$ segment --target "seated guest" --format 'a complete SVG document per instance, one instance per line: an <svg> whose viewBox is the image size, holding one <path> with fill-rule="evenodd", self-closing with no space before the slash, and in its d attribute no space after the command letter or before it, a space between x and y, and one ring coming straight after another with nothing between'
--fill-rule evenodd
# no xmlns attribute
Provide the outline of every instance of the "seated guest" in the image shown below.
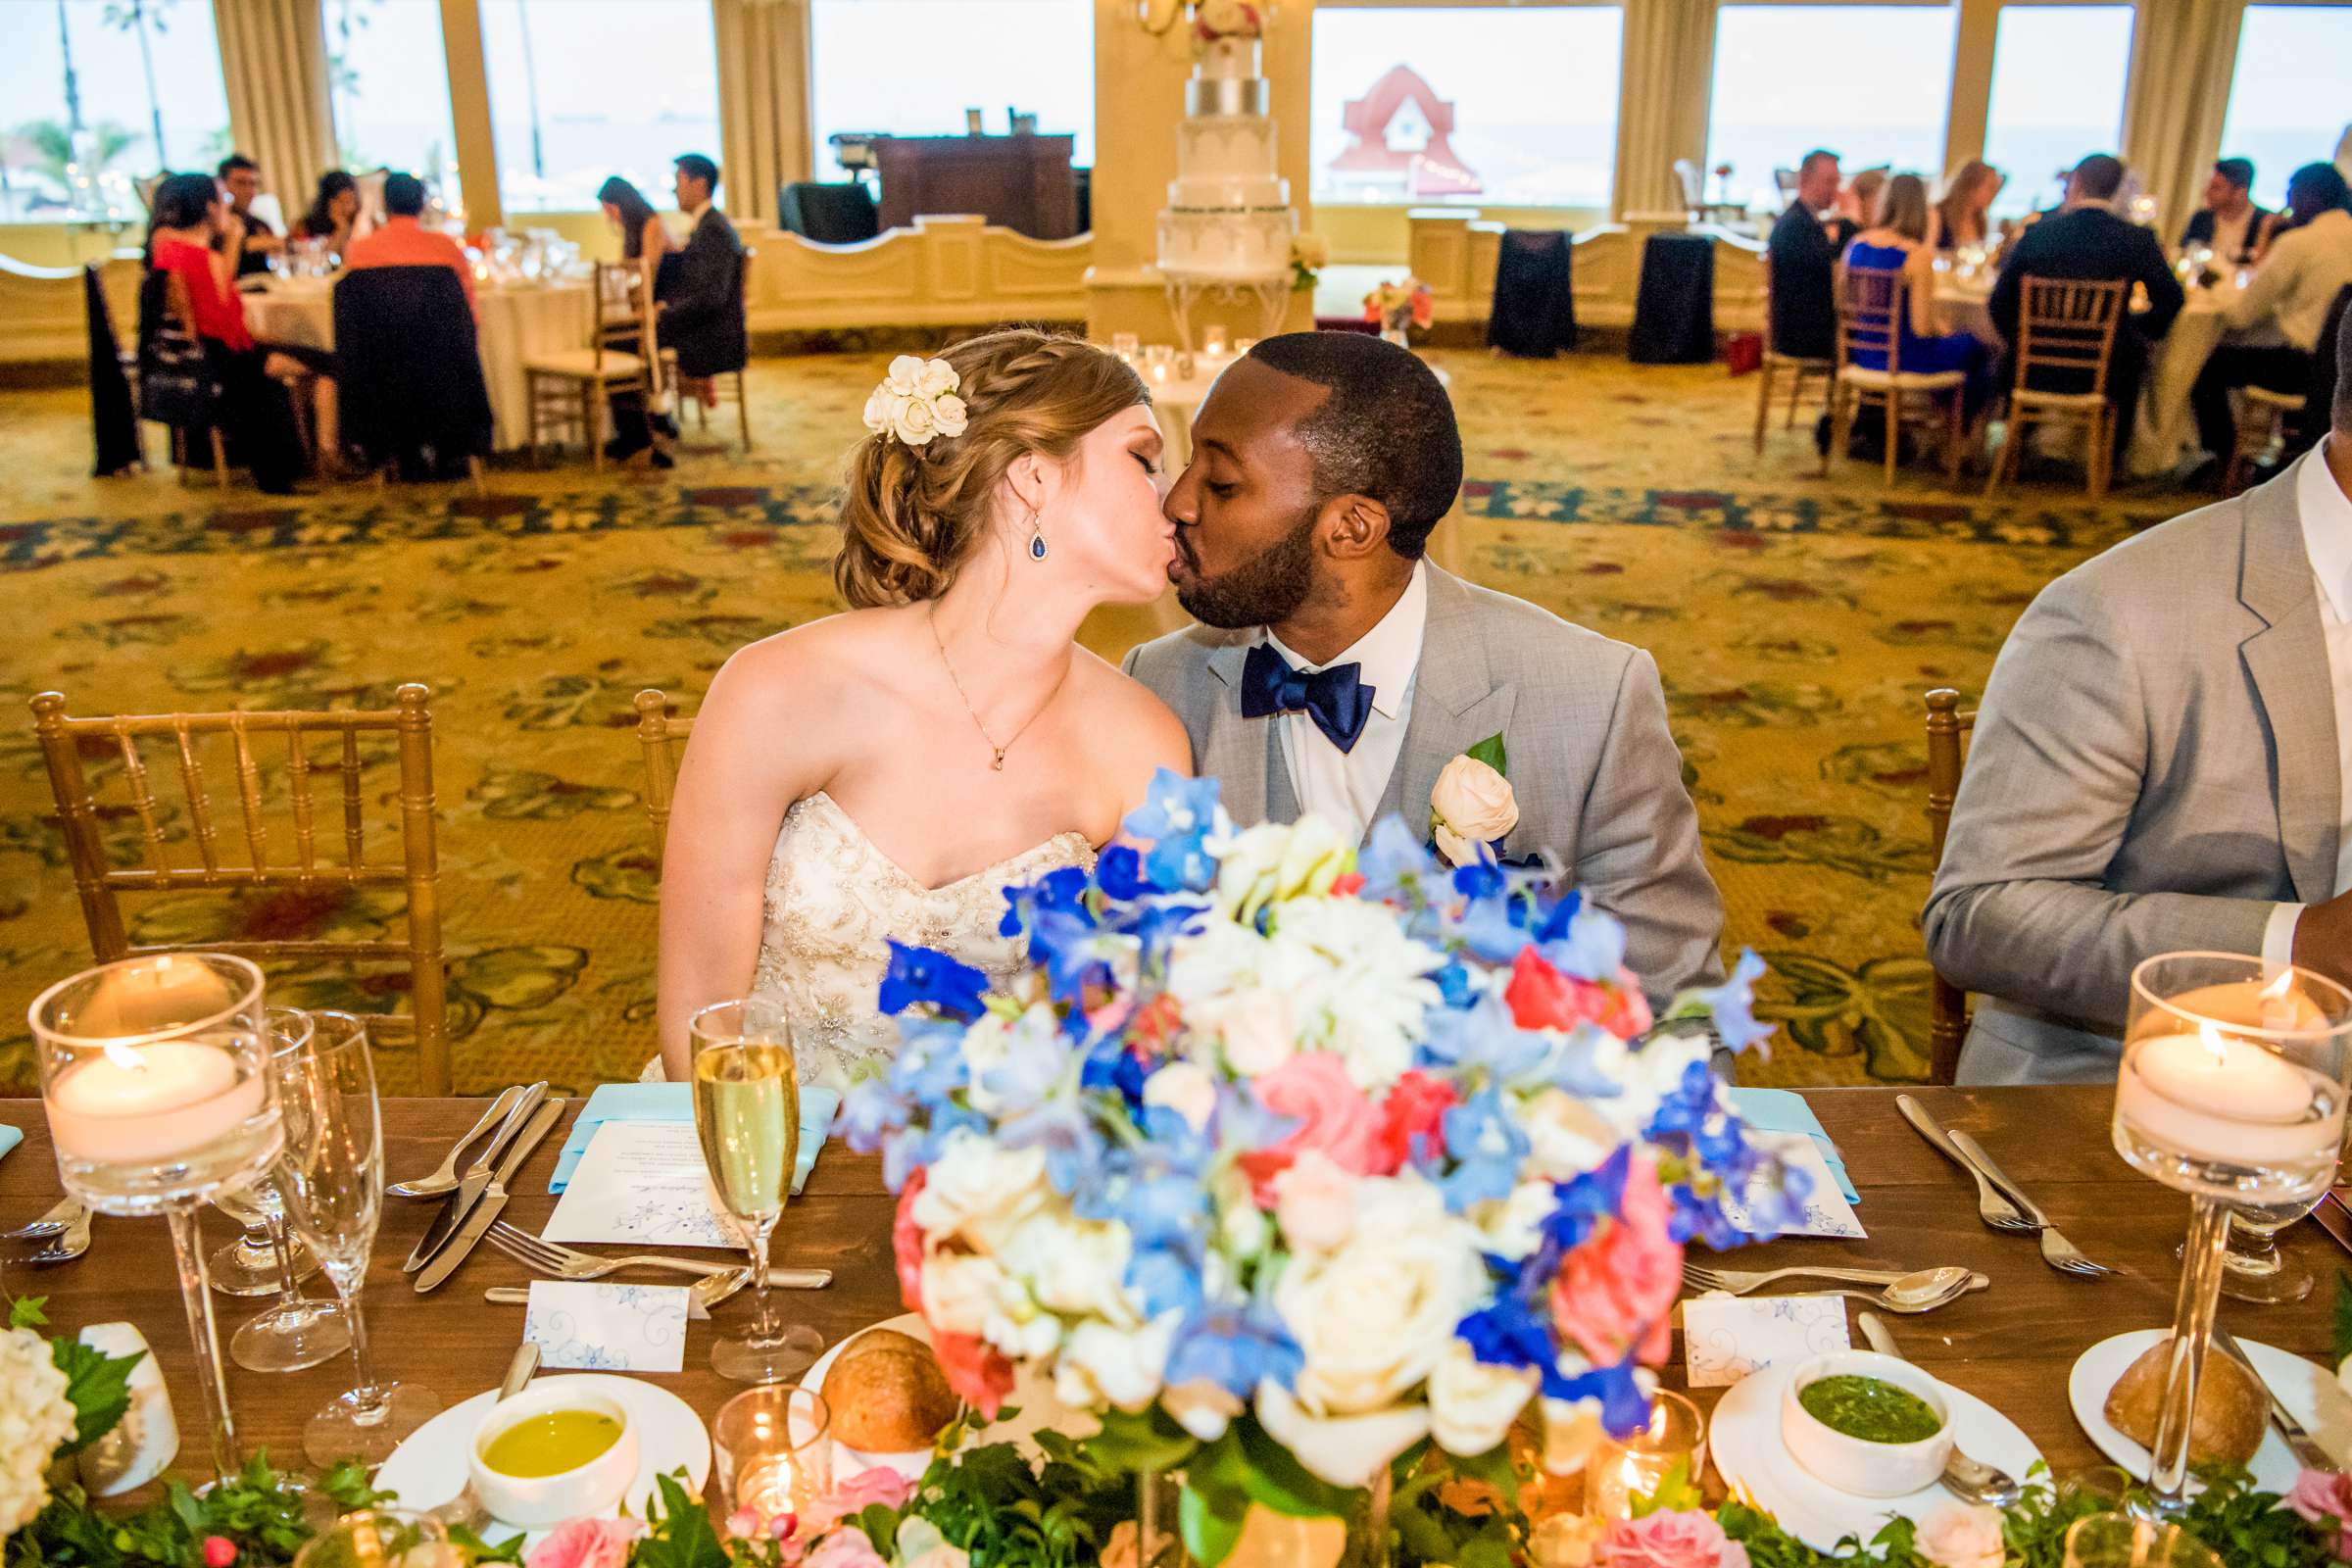
<svg viewBox="0 0 2352 1568"><path fill-rule="evenodd" d="M1956 370L1964 373L1963 412L1972 418L1987 400L1993 384L1990 348L1969 332L1939 333L1934 311L1936 288L1935 250L1929 239L1933 220L1924 179L1916 173L1892 174L1883 191L1873 224L1856 237L1843 256L1846 267L1901 272L1908 286L1908 312L1898 323L1897 369L1909 373L1938 373ZM1852 363L1865 369L1888 369L1885 350L1856 348Z"/></svg>
<svg viewBox="0 0 2352 1568"><path fill-rule="evenodd" d="M2116 409L2114 454L2120 466L2129 445L2152 342L2168 332L2185 298L2154 233L2119 214L2116 199L2127 173L2121 160L2100 153L2083 159L2068 175L2067 198L2062 210L2032 224L2006 250L2001 271L1987 305L1995 329L2015 349L2024 277L2077 280L2125 280L2139 285L2148 299L2145 310L2127 313L2119 325L2108 373L2107 402ZM2087 372L2059 372L2071 377L2067 385L2054 380L2034 387L2042 392L2087 391Z"/></svg>
<svg viewBox="0 0 2352 1568"><path fill-rule="evenodd" d="M214 248L229 221L213 176L190 173L168 176L155 191L148 252L152 269L174 275L183 286L190 319L185 323L202 345L213 375L220 388L220 424L227 441L266 494L291 494L306 465L284 378L301 373L302 361L258 345L246 323L242 296L235 290L228 257Z"/></svg>
<svg viewBox="0 0 2352 1568"><path fill-rule="evenodd" d="M398 266L444 266L458 273L469 308L475 308L475 278L461 246L448 234L423 229L419 221L428 197L423 182L412 174L400 172L389 175L384 184L385 222L370 232L352 241L343 261L347 270Z"/></svg>
<svg viewBox="0 0 2352 1568"><path fill-rule="evenodd" d="M320 175L314 201L307 213L295 225L295 233L306 239L322 239L328 241L328 250L340 255L347 249L361 206L358 182L347 171L335 170Z"/></svg>
<svg viewBox="0 0 2352 1568"><path fill-rule="evenodd" d="M661 270L660 343L675 355L682 391L692 392L694 383L744 368L749 358L743 290L743 247L731 223L712 204L719 173L716 164L702 154L685 154L675 161L674 195L691 227L683 250ZM609 456L623 460L652 444L637 389L614 394L613 422L616 434L606 448Z"/></svg>
<svg viewBox="0 0 2352 1568"><path fill-rule="evenodd" d="M2329 163L2303 166L2289 180L2286 215L2245 289L2222 292L2225 321L2231 331L2203 367L2191 394L2201 445L2217 458L2227 459L2237 439L2230 393L2248 384L2298 394L2307 388L2326 317L2338 291L2352 283L2352 196L2344 176Z"/></svg>
<svg viewBox="0 0 2352 1568"><path fill-rule="evenodd" d="M1857 172L1847 178L1837 203L1837 216L1826 224L1840 255L1855 236L1873 220L1889 172L1884 165Z"/></svg>
<svg viewBox="0 0 2352 1568"><path fill-rule="evenodd" d="M1770 295L1770 346L1775 353L1798 358L1829 359L1835 355L1836 319L1833 274L1840 246L1824 225L1822 215L1836 206L1839 192L1838 157L1834 151L1814 150L1799 165L1795 197L1772 228L1767 244Z"/></svg>
<svg viewBox="0 0 2352 1568"><path fill-rule="evenodd" d="M2255 252L2273 214L2252 202L2249 190L2255 176L2255 166L2244 158L2227 158L2216 163L2204 191L2205 206L2192 217L2181 238L2183 250L2201 246L2211 250L2217 263L2230 268L2248 260Z"/></svg>
<svg viewBox="0 0 2352 1568"><path fill-rule="evenodd" d="M597 196L607 220L621 233L623 260L637 263L650 257L657 261L675 248L649 200L627 179L612 175L601 185Z"/></svg>
<svg viewBox="0 0 2352 1568"><path fill-rule="evenodd" d="M218 178L228 199L228 217L236 221L223 232L222 253L229 254L229 234L235 233L233 276L239 277L268 270L270 256L283 251L283 241L274 228L252 211L252 204L260 192L259 165L242 154L232 154L218 165Z"/></svg>
<svg viewBox="0 0 2352 1568"><path fill-rule="evenodd" d="M1982 995L1957 1073L1962 1084L2111 1081L2133 967L2152 955L2192 949L2261 956L2352 981L2352 323L2339 335L2331 434L2275 480L2128 540L2049 585L2024 614L1997 660L1984 694L1924 925L1930 956L1946 978Z"/></svg>
<svg viewBox="0 0 2352 1568"><path fill-rule="evenodd" d="M1950 251L1963 246L1984 246L1991 234L1989 208L2006 182L2006 174L1980 159L1971 159L1948 181L1945 193L1937 204L1935 244L1938 250Z"/></svg>

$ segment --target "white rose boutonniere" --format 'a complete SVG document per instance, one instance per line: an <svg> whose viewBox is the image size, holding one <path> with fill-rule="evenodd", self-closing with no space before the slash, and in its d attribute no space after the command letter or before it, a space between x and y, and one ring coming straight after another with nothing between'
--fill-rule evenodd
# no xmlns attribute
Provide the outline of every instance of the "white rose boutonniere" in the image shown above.
<svg viewBox="0 0 2352 1568"><path fill-rule="evenodd" d="M1476 862L1480 846L1500 841L1519 823L1519 812L1514 792L1505 775L1505 753L1499 733L1451 760L1443 770L1431 795L1431 833L1439 854L1456 867Z"/></svg>

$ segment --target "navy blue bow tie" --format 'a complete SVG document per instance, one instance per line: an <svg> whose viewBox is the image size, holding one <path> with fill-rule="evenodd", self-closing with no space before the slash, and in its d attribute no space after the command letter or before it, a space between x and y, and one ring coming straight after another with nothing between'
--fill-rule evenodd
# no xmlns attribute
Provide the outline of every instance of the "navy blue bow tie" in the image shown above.
<svg viewBox="0 0 2352 1568"><path fill-rule="evenodd" d="M1359 681L1360 663L1348 663L1306 674L1296 669L1269 646L1261 643L1248 651L1241 691L1245 718L1304 710L1339 751L1350 752L1370 715L1375 689Z"/></svg>

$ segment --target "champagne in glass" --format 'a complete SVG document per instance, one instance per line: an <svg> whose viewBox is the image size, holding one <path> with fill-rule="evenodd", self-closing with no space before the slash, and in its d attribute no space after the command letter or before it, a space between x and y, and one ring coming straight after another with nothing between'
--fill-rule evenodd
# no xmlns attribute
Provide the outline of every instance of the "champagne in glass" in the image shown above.
<svg viewBox="0 0 2352 1568"><path fill-rule="evenodd" d="M766 1281L769 1241L788 1200L799 1145L799 1087L789 1027L780 1010L755 1000L720 1004L697 1012L691 1021L693 1105L698 1136L716 1198L746 1241L752 1261L756 1317L746 1334L720 1337L713 1345L711 1366L723 1377L754 1383L775 1382L808 1368L821 1348L820 1338L804 1324L787 1327L778 1320Z"/></svg>

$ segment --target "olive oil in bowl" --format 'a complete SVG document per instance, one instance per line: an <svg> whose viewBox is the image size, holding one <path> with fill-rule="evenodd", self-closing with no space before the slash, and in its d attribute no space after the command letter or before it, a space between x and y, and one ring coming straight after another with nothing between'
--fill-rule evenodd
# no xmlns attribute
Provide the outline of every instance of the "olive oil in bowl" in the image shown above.
<svg viewBox="0 0 2352 1568"><path fill-rule="evenodd" d="M539 1479L582 1468L611 1449L622 1434L621 1422L604 1411L582 1408L558 1408L531 1414L501 1432L481 1449L483 1464L503 1475L523 1479Z"/></svg>

